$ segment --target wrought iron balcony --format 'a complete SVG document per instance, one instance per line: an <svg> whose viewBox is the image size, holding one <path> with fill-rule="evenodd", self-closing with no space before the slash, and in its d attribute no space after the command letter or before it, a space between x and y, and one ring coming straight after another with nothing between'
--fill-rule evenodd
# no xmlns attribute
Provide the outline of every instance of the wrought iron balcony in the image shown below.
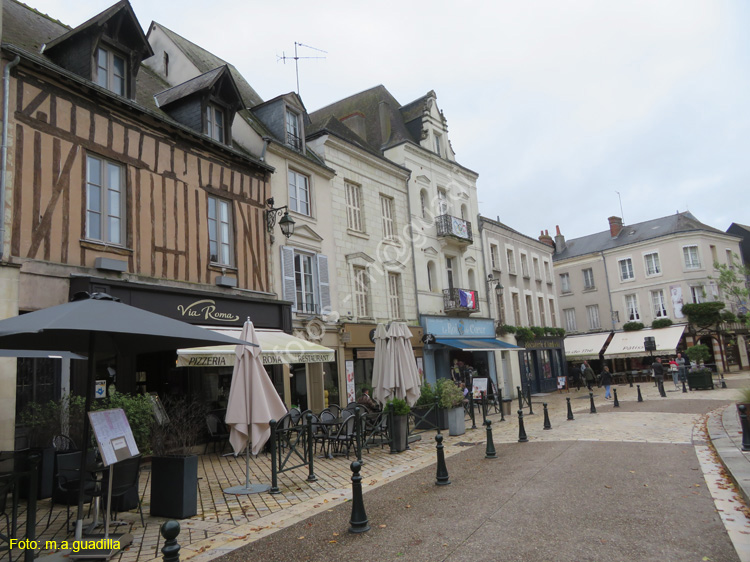
<svg viewBox="0 0 750 562"><path fill-rule="evenodd" d="M287 130L286 137L287 146L288 145L298 151L302 151L302 139L298 136L288 131Z"/></svg>
<svg viewBox="0 0 750 562"><path fill-rule="evenodd" d="M471 244L473 241L471 223L460 218L447 215L436 216L437 235L440 237L446 237L464 244Z"/></svg>
<svg viewBox="0 0 750 562"><path fill-rule="evenodd" d="M444 302L444 312L457 311L479 312L478 292L473 290L455 288L443 290Z"/></svg>

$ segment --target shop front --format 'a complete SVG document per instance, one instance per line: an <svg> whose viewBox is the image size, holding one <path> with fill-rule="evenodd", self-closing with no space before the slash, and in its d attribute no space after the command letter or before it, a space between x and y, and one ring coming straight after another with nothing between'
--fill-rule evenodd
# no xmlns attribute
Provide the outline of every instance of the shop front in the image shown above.
<svg viewBox="0 0 750 562"><path fill-rule="evenodd" d="M424 348L424 367L425 379L433 385L438 378L451 378L450 371L455 362L460 362L474 370L476 377L489 378L497 385L498 381L495 353L510 350L519 351L520 347L495 339L495 328L493 319L471 318L459 318L422 315L421 322L427 343Z"/></svg>
<svg viewBox="0 0 750 562"><path fill-rule="evenodd" d="M372 388L372 375L375 353L375 345L372 338L376 324L344 323L340 331L340 343L344 360L341 388L343 392L342 397L335 393L333 401L330 393L331 389L326 389L329 393L329 401L344 404L355 401L361 394L363 388ZM421 327L415 326L409 326L412 336L411 341L418 370L422 379L424 375L424 366L422 335L423 331Z"/></svg>
<svg viewBox="0 0 750 562"><path fill-rule="evenodd" d="M563 343L563 338L538 337L532 340L523 342L524 351L518 355L521 369L521 376L522 388L525 392L529 387L532 393L547 393L556 391L561 382L560 377L567 375L565 367Z"/></svg>
<svg viewBox="0 0 750 562"><path fill-rule="evenodd" d="M70 297L79 291L107 293L127 304L165 316L211 329L240 331L246 318L251 319L257 328L282 333L291 332L291 309L289 303L269 298L256 297L251 298L229 293L190 290L185 288L88 277L77 277L70 280ZM208 361L198 369L186 369L179 366L175 351L146 354L138 354L138 350L124 350L109 357L96 356L97 388L103 389L101 395L116 390L123 393L157 393L163 399L175 396L206 402L210 407L219 408L227 399L232 367ZM82 395L85 389L85 362L74 360L71 364L71 392ZM269 372L277 388L284 391L284 371L281 365L270 365Z"/></svg>

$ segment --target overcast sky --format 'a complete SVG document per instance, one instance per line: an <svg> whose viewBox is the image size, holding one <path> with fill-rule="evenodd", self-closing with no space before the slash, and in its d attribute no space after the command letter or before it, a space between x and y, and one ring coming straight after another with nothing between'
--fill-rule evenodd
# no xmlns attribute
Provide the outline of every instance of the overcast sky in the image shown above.
<svg viewBox="0 0 750 562"><path fill-rule="evenodd" d="M434 89L448 122L449 136L459 162L479 173L479 211L533 237L558 225L568 239L608 229L607 217L620 214L619 192L626 225L687 210L709 225L725 230L733 221L750 225L750 36L747 32L750 4L744 1L626 0L448 2L444 1L318 2L291 0L276 2L130 0L144 30L153 19L235 65L264 100L296 89L294 62L277 62L277 56L294 54L294 41L328 52L299 48L299 55L327 58L299 60L300 92L308 112L381 83L404 105ZM74 27L115 2L111 0L27 0L31 6Z"/></svg>

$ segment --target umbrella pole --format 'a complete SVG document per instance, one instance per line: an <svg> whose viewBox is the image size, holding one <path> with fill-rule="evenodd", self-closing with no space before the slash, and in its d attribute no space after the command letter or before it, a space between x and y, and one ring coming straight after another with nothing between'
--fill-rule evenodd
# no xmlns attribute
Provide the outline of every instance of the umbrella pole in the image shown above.
<svg viewBox="0 0 750 562"><path fill-rule="evenodd" d="M246 445L246 479L245 488L249 489L250 488L249 479L249 471L250 449L250 441L248 438L248 441Z"/></svg>
<svg viewBox="0 0 750 562"><path fill-rule="evenodd" d="M241 485L228 488L223 490L225 494L246 495L266 492L270 490L270 486L265 484L255 484L251 485L249 481L250 442L249 435L246 447L246 478L244 487Z"/></svg>
<svg viewBox="0 0 750 562"><path fill-rule="evenodd" d="M95 359L94 355L95 343L95 334L92 330L89 334L89 353L87 361L87 371L86 394L83 427L83 440L81 445L82 451L80 470L80 482L83 483L86 470L87 454L88 446L90 439L90 427L88 416L93 400L95 372ZM79 493L76 524L75 525L75 539L80 541L82 537L83 517L83 507L85 496L85 487L81 484Z"/></svg>

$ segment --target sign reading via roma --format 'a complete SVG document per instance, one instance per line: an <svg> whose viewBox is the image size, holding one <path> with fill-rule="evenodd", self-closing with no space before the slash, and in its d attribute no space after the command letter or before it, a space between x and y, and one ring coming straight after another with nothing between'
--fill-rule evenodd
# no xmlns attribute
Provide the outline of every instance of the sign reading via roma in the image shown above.
<svg viewBox="0 0 750 562"><path fill-rule="evenodd" d="M227 322L237 322L240 318L238 315L227 312L216 312L216 301L209 299L203 299L187 305L178 304L177 309L181 316L194 320L209 320Z"/></svg>

